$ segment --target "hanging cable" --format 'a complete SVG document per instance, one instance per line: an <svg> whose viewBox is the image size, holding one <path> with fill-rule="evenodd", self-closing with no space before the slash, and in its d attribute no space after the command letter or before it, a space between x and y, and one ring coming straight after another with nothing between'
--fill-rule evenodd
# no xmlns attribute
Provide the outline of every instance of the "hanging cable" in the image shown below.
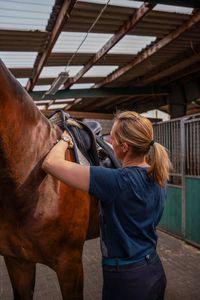
<svg viewBox="0 0 200 300"><path fill-rule="evenodd" d="M112 0L108 0L107 2L102 9L93 23L90 27L86 34L84 38L76 50L68 61L67 65L64 70L64 72L61 72L56 79L55 79L50 88L42 97L42 99L44 99L46 95L52 94L53 95L57 92L61 85L64 84L69 77L69 73L67 70L71 62L77 53L78 51L85 41L88 35L96 24L107 7L109 3Z"/></svg>
<svg viewBox="0 0 200 300"><path fill-rule="evenodd" d="M76 50L68 61L66 68L65 66L65 71L66 71L73 59L77 53L78 51L81 47L85 41L87 39L88 35L96 24L107 7L108 7L109 3L112 0L108 0L106 4L104 6L95 20L87 32L86 35Z"/></svg>

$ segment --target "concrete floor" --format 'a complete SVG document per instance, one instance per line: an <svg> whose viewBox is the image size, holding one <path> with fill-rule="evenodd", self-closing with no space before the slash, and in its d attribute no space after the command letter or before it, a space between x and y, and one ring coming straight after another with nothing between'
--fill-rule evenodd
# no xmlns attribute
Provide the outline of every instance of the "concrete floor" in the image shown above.
<svg viewBox="0 0 200 300"><path fill-rule="evenodd" d="M182 241L162 232L159 232L159 237L158 250L166 272L168 283L166 293L165 300L200 300L200 250L188 245ZM101 300L101 295L102 279L100 258L99 239L95 239L85 243L83 260L84 264L84 300ZM34 300L62 300L57 279L55 272L43 265L37 264L37 273L36 286L34 296ZM12 300L12 292L10 283L6 268L2 257L0 257L0 300Z"/></svg>

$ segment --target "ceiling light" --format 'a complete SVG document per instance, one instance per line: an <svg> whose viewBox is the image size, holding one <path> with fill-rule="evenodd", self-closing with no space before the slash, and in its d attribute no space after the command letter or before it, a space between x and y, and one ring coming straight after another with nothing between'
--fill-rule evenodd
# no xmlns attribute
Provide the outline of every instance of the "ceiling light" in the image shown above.
<svg viewBox="0 0 200 300"><path fill-rule="evenodd" d="M67 72L61 72L57 78L55 79L50 88L45 94L48 95L54 95L58 90L66 81L69 77L69 73Z"/></svg>

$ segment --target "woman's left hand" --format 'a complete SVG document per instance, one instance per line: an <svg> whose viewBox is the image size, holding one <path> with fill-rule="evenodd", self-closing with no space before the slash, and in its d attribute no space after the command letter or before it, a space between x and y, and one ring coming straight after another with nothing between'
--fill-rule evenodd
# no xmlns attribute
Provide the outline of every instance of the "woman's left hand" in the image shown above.
<svg viewBox="0 0 200 300"><path fill-rule="evenodd" d="M74 146L73 140L72 139L68 132L66 130L62 133L61 138L61 139L68 143L68 148L72 149Z"/></svg>

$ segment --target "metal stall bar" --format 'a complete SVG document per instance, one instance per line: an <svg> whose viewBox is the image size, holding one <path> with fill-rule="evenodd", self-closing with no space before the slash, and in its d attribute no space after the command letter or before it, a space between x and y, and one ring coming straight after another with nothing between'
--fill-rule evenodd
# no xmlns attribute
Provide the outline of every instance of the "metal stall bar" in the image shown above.
<svg viewBox="0 0 200 300"><path fill-rule="evenodd" d="M196 246L200 247L200 231L199 233L200 221L199 217L200 209L200 203L199 199L200 189L200 146L199 142L200 138L200 115L196 115L191 117L184 121L185 129L185 144L186 142L185 148L186 160L187 166L185 170L184 183L185 181L185 189L183 192L185 199L185 240L190 243Z"/></svg>
<svg viewBox="0 0 200 300"><path fill-rule="evenodd" d="M181 230L182 236L185 240L186 230L186 184L185 180L186 162L186 135L185 120L183 117L180 122L180 142L181 148L180 146L181 151L180 152L181 170L182 191L181 196Z"/></svg>

